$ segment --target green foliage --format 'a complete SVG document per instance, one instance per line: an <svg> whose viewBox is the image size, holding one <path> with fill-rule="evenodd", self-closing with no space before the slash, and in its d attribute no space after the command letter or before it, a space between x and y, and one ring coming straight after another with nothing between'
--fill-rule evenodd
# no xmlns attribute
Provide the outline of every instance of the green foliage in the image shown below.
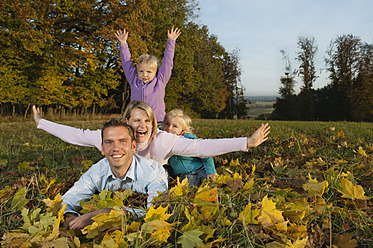
<svg viewBox="0 0 373 248"><path fill-rule="evenodd" d="M138 1L125 1L111 0L107 1L89 0L55 1L30 0L20 2L2 1L0 7L0 58L5 62L0 65L0 107L2 113L27 115L28 108L34 103L43 108L52 108L56 112L64 114L67 109L86 114L88 111L94 113L98 112L119 111L118 106L123 110L129 99L130 92L121 67L118 44L114 35L114 30L125 28L129 31L128 41L134 64L140 55L146 53L152 54L162 60L167 38L167 32L173 25L181 28L182 34L177 41L172 76L166 90L166 105L168 110L182 106L193 116L214 117L225 108L228 96L235 97L236 91L229 85L235 85L240 76L231 72L232 78L223 78L223 74L229 73L229 61L225 60L227 53L214 35L210 35L207 27L192 22L198 13L197 3L193 0L170 1L166 0Z"/></svg>

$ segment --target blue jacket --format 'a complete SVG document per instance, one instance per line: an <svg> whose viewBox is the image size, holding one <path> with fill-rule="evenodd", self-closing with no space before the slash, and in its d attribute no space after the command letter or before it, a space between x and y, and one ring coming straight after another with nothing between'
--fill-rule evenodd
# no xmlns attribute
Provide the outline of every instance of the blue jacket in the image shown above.
<svg viewBox="0 0 373 248"><path fill-rule="evenodd" d="M173 170L173 173L176 175L188 173L195 171L203 166L204 166L207 175L210 175L216 173L215 166L214 162L212 157L203 158L195 157L190 157L174 155L170 157L168 161ZM186 133L182 135L186 138L192 139L196 139L196 136L192 134Z"/></svg>

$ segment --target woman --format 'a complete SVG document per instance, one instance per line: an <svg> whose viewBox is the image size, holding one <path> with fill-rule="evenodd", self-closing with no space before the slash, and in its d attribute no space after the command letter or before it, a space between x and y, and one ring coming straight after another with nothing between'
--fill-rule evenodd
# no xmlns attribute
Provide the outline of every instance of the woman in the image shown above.
<svg viewBox="0 0 373 248"><path fill-rule="evenodd" d="M136 154L153 159L161 164L166 164L169 157L176 155L194 157L210 157L237 151L246 151L252 147L256 147L268 139L267 135L271 132L268 124L262 124L248 139L247 137L223 139L188 139L184 137L158 130L154 112L148 104L142 101L131 101L127 107L122 117L134 130L137 142ZM41 129L69 143L82 146L95 147L101 151L101 130L85 130L54 123L41 118L39 109L33 106L34 119L38 129Z"/></svg>

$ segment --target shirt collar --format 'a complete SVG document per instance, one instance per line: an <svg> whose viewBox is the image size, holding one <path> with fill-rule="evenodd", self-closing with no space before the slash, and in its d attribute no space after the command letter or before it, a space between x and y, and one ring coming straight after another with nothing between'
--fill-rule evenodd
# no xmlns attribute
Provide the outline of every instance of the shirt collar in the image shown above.
<svg viewBox="0 0 373 248"><path fill-rule="evenodd" d="M108 167L107 178L110 178L119 180L124 181L128 178L132 180L135 180L135 175L136 157L134 153L133 155L133 159L131 164L124 178L122 179L119 178L115 176L111 170L108 160L106 159L107 164L108 162Z"/></svg>

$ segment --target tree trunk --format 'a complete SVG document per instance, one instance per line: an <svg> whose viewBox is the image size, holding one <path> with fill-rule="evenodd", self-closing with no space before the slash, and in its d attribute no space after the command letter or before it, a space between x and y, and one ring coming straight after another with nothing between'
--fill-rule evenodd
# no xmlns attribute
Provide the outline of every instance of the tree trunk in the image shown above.
<svg viewBox="0 0 373 248"><path fill-rule="evenodd" d="M27 108L24 114L24 119L26 119L28 112L28 111L30 107L30 103L29 105L28 103Z"/></svg>

